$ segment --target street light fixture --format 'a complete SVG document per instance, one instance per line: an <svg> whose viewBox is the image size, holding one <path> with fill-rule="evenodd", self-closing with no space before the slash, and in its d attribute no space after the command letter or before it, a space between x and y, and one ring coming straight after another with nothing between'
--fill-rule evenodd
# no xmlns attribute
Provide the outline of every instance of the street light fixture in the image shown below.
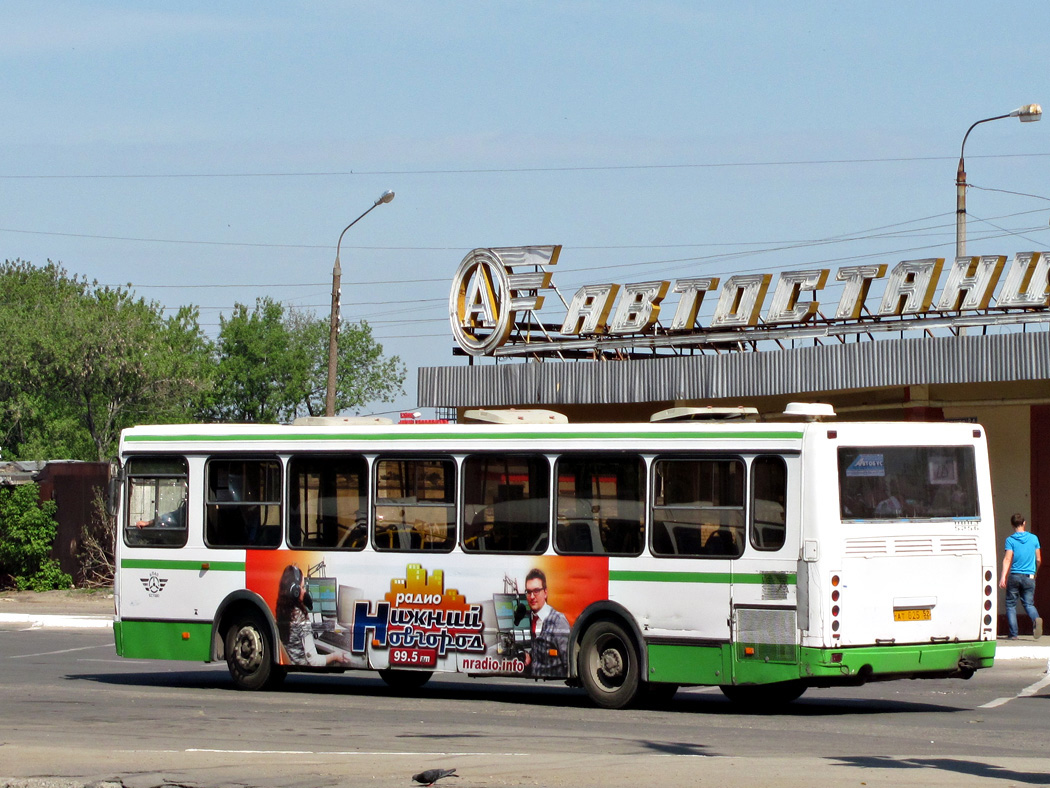
<svg viewBox="0 0 1050 788"><path fill-rule="evenodd" d="M1022 106L1010 113L979 120L971 125L963 139L961 149L956 181L957 191L957 221L956 244L956 258L965 256L966 250L966 177L964 161L964 153L966 141L971 131L979 124L991 121L1012 117L1017 117L1022 122L1032 122L1041 120L1042 111L1040 104L1029 104Z"/></svg>
<svg viewBox="0 0 1050 788"><path fill-rule="evenodd" d="M336 255L333 270L333 280L330 319L330 330L328 360L326 399L326 416L333 417L335 412L338 344L338 334L340 318L340 287L341 271L339 253L342 238L348 230L376 207L392 201L395 195L394 191L387 190L375 200L372 206L344 228L338 239Z"/></svg>

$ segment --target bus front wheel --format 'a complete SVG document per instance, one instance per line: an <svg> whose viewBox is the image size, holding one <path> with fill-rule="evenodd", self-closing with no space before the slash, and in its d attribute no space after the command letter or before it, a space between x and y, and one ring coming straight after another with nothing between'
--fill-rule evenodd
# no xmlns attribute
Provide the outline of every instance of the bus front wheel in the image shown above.
<svg viewBox="0 0 1050 788"><path fill-rule="evenodd" d="M237 618L227 632L225 647L227 664L231 676L237 688L245 690L256 690L272 686L284 679L285 671L283 667L274 664L274 654L269 635L258 617L249 615Z"/></svg>
<svg viewBox="0 0 1050 788"><path fill-rule="evenodd" d="M589 627L582 638L578 665L580 679L589 696L596 704L605 708L622 708L630 704L638 694L640 687L640 662L633 639L620 625L611 621L598 621Z"/></svg>

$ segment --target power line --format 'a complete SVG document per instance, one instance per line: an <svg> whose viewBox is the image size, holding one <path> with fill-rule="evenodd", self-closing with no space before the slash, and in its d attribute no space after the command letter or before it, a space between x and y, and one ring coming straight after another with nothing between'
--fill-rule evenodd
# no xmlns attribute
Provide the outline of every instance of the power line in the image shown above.
<svg viewBox="0 0 1050 788"><path fill-rule="evenodd" d="M433 169L317 171L289 172L192 173L54 174L0 174L0 179L15 180L137 180L162 179L277 178L334 177L394 175L504 174L515 173L570 172L735 168L781 167L788 166L824 166L831 165L955 161L956 156L914 156L910 157L881 157L842 159L786 160L778 161L681 163L657 164L525 167L457 168ZM995 159L1041 157L1050 156L1050 153L1020 153L976 155L970 159Z"/></svg>

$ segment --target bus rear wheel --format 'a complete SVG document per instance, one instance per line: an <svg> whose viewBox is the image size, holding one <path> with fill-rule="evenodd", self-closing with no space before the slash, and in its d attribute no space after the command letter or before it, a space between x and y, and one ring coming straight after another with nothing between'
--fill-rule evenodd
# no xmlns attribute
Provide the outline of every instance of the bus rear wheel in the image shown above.
<svg viewBox="0 0 1050 788"><path fill-rule="evenodd" d="M768 684L752 685L723 685L719 688L727 698L735 703L753 708L772 708L784 705L798 699L805 692L806 686L800 681L787 681Z"/></svg>
<svg viewBox="0 0 1050 788"><path fill-rule="evenodd" d="M389 669L382 669L378 671L383 681L392 689L399 692L411 692L421 689L433 675L433 671L424 671Z"/></svg>
<svg viewBox="0 0 1050 788"><path fill-rule="evenodd" d="M256 690L274 686L280 683L286 674L285 668L274 663L274 653L269 634L259 617L254 615L246 615L237 618L227 632L225 645L226 659L230 675L238 689L247 690Z"/></svg>
<svg viewBox="0 0 1050 788"><path fill-rule="evenodd" d="M640 676L640 662L633 639L620 625L611 621L599 621L589 627L582 638L578 667L579 677L590 698L598 705L605 708L622 708L630 704L637 696L641 685Z"/></svg>

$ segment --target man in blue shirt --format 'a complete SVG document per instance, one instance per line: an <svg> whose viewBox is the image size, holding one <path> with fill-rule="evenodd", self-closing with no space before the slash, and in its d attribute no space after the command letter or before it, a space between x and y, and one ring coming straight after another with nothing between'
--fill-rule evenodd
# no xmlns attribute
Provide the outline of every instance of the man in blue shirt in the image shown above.
<svg viewBox="0 0 1050 788"><path fill-rule="evenodd" d="M1035 535L1025 531L1026 521L1020 513L1011 516L1011 521L1014 531L1005 541L1005 552L999 586L1006 589L1005 601L1009 634L1008 639L1017 640L1018 630L1016 606L1019 598L1032 622L1034 639L1040 639L1042 632L1042 620L1033 604L1036 574L1041 563L1041 555L1039 539Z"/></svg>

